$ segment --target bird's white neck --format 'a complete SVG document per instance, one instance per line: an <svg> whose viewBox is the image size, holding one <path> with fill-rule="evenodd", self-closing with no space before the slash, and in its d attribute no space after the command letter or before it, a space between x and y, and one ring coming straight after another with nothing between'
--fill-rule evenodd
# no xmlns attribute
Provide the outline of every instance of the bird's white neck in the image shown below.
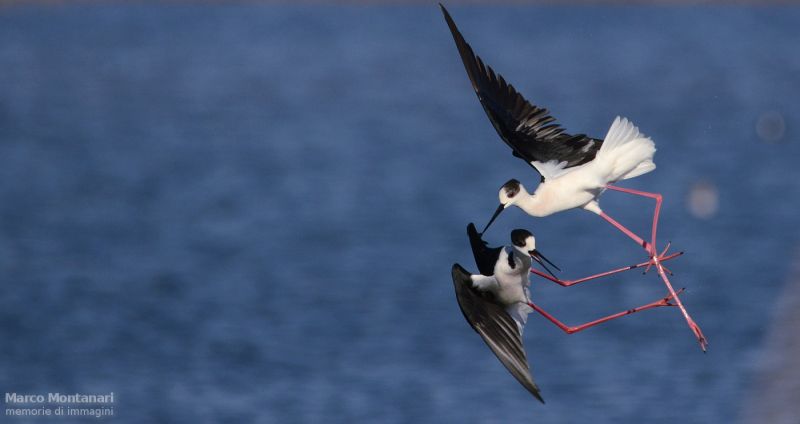
<svg viewBox="0 0 800 424"><path fill-rule="evenodd" d="M541 194L536 193L532 195L527 193L519 193L519 199L514 204L531 216L539 217L543 217L551 214L553 212L547 211L547 203Z"/></svg>

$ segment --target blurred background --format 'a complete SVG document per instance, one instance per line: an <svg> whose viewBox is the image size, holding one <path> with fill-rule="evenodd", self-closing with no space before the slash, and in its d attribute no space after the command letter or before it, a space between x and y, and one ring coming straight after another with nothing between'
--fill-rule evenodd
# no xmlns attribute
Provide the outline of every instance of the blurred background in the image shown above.
<svg viewBox="0 0 800 424"><path fill-rule="evenodd" d="M15 2L0 9L0 393L115 393L115 422L226 423L352 422L607 423L797 423L800 397L800 238L798 233L800 93L800 9L787 6L652 6L612 4L449 4L450 11L476 52L534 103L548 108L566 129L602 138L616 114L628 117L657 142L656 171L621 185L665 194L659 238L688 253L669 264L684 302L711 342L704 355L677 309L664 308L629 316L569 337L537 315L531 317L524 337L533 373L548 404L540 405L511 377L464 320L454 299L449 269L455 261L475 271L465 231L468 222L485 223L496 206L498 186L513 177L534 188L539 178L498 139L474 94L436 3L348 4L45 2ZM492 245L507 243L510 229L527 228L536 235L538 246L570 279L645 260L642 250L596 216L576 210L537 220L512 209L485 236ZM533 299L564 322L574 325L663 297L666 289L656 275L633 272L567 289L534 277ZM602 201L605 211L645 235L654 204L645 199L607 192ZM3 417L5 422L43 422L48 420Z"/></svg>

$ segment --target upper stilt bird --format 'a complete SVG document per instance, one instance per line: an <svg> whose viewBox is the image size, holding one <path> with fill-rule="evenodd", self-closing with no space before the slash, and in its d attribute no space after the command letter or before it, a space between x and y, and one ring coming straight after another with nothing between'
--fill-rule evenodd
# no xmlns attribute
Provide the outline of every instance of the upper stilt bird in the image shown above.
<svg viewBox="0 0 800 424"><path fill-rule="evenodd" d="M635 239L640 245L649 251L653 246L644 242L603 212L599 205L598 199L611 183L635 177L654 170L653 156L656 150L653 141L640 133L638 129L626 119L617 117L614 121L598 152L592 160L581 165L566 168L567 163L554 160L546 162L533 161L532 165L542 174L543 180L531 195L517 179L512 179L502 186L498 195L501 204L486 226L487 228L504 209L512 205L518 207L530 215L537 217L543 217L572 208L582 208L601 216Z"/></svg>
<svg viewBox="0 0 800 424"><path fill-rule="evenodd" d="M522 334L530 312L537 311L564 331L571 334L614 319L647 309L665 306L677 306L671 302L672 295L639 307L627 310L577 326L567 326L532 302L529 290L532 258L549 271L545 263L555 266L537 250L535 237L528 230L518 229L511 232L511 245L492 248L483 240L473 224L469 224L467 230L474 257L480 274L471 274L459 264L453 264L452 275L457 300L462 311L469 324L481 337L508 370L534 397L543 402L539 388L533 381L522 340Z"/></svg>
<svg viewBox="0 0 800 424"><path fill-rule="evenodd" d="M453 37L471 83L490 121L502 139L512 150L513 155L522 159L541 175L541 182L532 195L517 179L508 180L501 188L498 195L500 204L484 228L484 233L504 209L513 204L532 216L541 217L573 208L582 208L598 215L618 229L648 252L648 256L677 303L704 351L706 346L706 340L699 327L688 314L668 279L661 262L667 259L666 253L670 244L659 254L656 250L656 236L662 196L658 194L618 187L612 183L638 176L656 169L653 159L656 150L653 141L644 135L627 119L617 117L603 140L581 134L571 135L564 131L546 109L533 105L480 59L465 40L447 10L440 4L441 9ZM646 241L602 211L598 202L599 196L608 189L651 198L656 201L650 239Z"/></svg>
<svg viewBox="0 0 800 424"><path fill-rule="evenodd" d="M522 159L541 175L542 190L530 195L518 180L513 179L504 184L500 194L501 204L484 229L488 228L494 220L507 206L515 205L534 216L546 216L560 211L583 206L609 220L597 204L596 197L606 189L609 183L643 174L656 168L652 160L656 148L650 139L640 135L634 126L626 120L616 119L608 135L616 136L611 146L602 147L605 140L588 137L584 134L570 135L560 127L546 109L533 105L476 55L461 34L448 11L440 4L443 14L451 32L471 83L490 121L502 139L512 150L513 155ZM652 253L652 246L611 219L612 223ZM582 167L594 161L602 149L601 166ZM582 171L578 176L565 177L578 166ZM545 184L550 179L560 179L559 184ZM628 152L635 146L635 153Z"/></svg>

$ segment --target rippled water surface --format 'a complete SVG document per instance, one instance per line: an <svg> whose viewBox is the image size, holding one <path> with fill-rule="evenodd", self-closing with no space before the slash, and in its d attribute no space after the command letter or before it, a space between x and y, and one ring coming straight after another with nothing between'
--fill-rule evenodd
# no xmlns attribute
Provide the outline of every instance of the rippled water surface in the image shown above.
<svg viewBox="0 0 800 424"><path fill-rule="evenodd" d="M703 355L677 310L652 310L570 336L534 315L524 335L534 374L548 403L541 406L513 380L464 321L453 296L449 272L453 261L475 270L464 229L470 220L483 224L496 205L497 187L513 176L534 188L537 177L499 141L474 96L439 10L432 6L387 7L152 5L118 7L85 5L0 8L0 388L0 392L115 392L115 422L392 422L701 423L734 421L746 401L772 310L798 250L798 146L800 74L800 10L783 8L453 7L451 12L475 50L531 100L549 108L567 128L601 137L616 114L628 116L657 142L656 171L622 185L664 193L660 239L688 252L670 265L675 286L688 288L683 300L710 340L710 351ZM523 227L535 232L539 248L572 278L643 260L642 252L599 218L578 210L536 220L516 210L503 215L487 236L492 244L505 243L509 229ZM537 279L531 287L537 303L572 325L660 298L666 290L655 276L633 272L605 281L565 289ZM602 198L606 211L645 234L652 203L610 192Z"/></svg>

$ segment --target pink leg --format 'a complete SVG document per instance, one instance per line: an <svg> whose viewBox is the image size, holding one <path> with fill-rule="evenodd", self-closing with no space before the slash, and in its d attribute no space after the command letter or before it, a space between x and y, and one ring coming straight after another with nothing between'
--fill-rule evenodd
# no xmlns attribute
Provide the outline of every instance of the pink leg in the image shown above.
<svg viewBox="0 0 800 424"><path fill-rule="evenodd" d="M560 280L538 270L531 268L531 273L535 274L546 279L566 287L599 278L642 267L646 267L649 268L653 264L652 260L647 262L644 262L634 265L624 267L574 280ZM662 256L659 260L666 261L674 258L683 254L683 252L678 252L667 256Z"/></svg>
<svg viewBox="0 0 800 424"><path fill-rule="evenodd" d="M699 326L695 323L686 310L677 294L673 288L666 274L659 258L655 256L652 259L660 276L670 292L672 297L674 297L677 305L679 307L689 326L695 335L700 345L701 349L705 352L708 343ZM683 290L682 288L679 292Z"/></svg>
<svg viewBox="0 0 800 424"><path fill-rule="evenodd" d="M529 302L529 306L538 312L561 329L568 334L572 334L600 324L624 316L641 311L653 308L665 306L676 306L669 301L676 295L674 294L654 302L632 309L631 309L614 314L580 325L572 327L564 324L538 306Z"/></svg>
<svg viewBox="0 0 800 424"><path fill-rule="evenodd" d="M688 313L673 288L666 274L665 269L661 262L665 259L664 255L669 247L669 243L661 255L657 255L655 250L657 229L658 220L662 201L662 196L657 193L653 193L623 188L611 185L607 185L608 189L641 196L655 199L656 203L653 217L650 248L645 247L651 257L651 265L655 265L659 274L682 312L688 324L694 333L703 351L706 352L707 341L700 328L693 320ZM614 221L604 216L610 222L622 230L622 226ZM633 235L626 228L623 231L631 237Z"/></svg>
<svg viewBox="0 0 800 424"><path fill-rule="evenodd" d="M654 255L654 249L651 244L648 243L641 238L608 215L601 211L600 216L629 237L633 240L640 246L646 250L650 255Z"/></svg>
<svg viewBox="0 0 800 424"><path fill-rule="evenodd" d="M640 242L642 239L637 237L633 239L645 248L652 255L656 254L654 250L656 243L657 228L661 205L663 198L661 194L641 191L614 186L610 184L606 186L608 189L626 193L650 198L655 199L656 203L653 216L650 246L651 244L653 250L647 248L644 244ZM618 223L616 221L610 220L611 223L631 237L636 237L631 232L623 227ZM608 221L611 217L604 216Z"/></svg>

